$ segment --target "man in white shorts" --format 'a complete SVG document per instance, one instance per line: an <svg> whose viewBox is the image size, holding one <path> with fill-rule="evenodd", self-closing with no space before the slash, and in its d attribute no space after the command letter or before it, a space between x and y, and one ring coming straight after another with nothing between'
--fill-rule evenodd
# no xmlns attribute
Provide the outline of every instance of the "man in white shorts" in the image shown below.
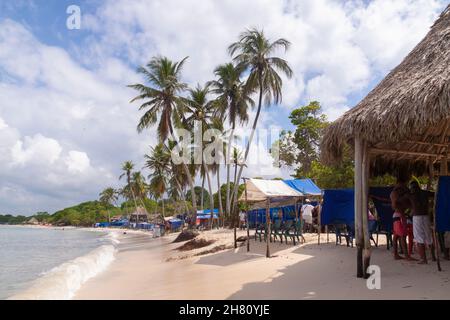
<svg viewBox="0 0 450 320"><path fill-rule="evenodd" d="M411 181L410 186L411 193L410 196L411 208L413 219L413 229L414 241L417 245L418 252L421 259L418 263L423 264L427 264L426 251L426 246L431 247L432 256L434 262L435 258L433 245L432 232L429 215L428 214L428 200L430 196L434 196L432 192L426 191L421 189L417 181Z"/></svg>
<svg viewBox="0 0 450 320"><path fill-rule="evenodd" d="M301 208L301 216L304 221L307 229L309 232L312 226L313 220L312 212L314 208L315 207L311 205L311 202L308 198L307 200L306 198L305 203Z"/></svg>

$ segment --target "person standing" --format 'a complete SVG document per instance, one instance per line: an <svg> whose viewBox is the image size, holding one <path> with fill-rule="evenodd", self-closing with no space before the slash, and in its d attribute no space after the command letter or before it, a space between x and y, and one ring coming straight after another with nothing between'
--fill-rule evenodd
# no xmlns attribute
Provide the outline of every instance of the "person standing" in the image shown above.
<svg viewBox="0 0 450 320"><path fill-rule="evenodd" d="M304 220L307 231L310 231L313 221L313 212L314 206L311 205L311 202L308 198L307 200L306 198L305 203L301 208L301 215L303 220Z"/></svg>
<svg viewBox="0 0 450 320"><path fill-rule="evenodd" d="M429 196L435 196L433 192L422 190L417 181L412 181L409 186L411 191L410 197L412 217L413 219L413 229L414 241L417 245L417 248L420 258L419 264L427 264L426 250L426 246L430 247L431 249L433 261L435 260L434 248L433 247L432 233L429 215Z"/></svg>
<svg viewBox="0 0 450 320"><path fill-rule="evenodd" d="M394 257L396 260L403 259L398 253L398 242L399 240L403 252L407 260L415 260L409 255L406 244L407 231L405 211L411 206L409 196L410 192L407 186L407 178L401 175L397 178L397 183L390 195L391 205L394 211L393 218L393 245Z"/></svg>

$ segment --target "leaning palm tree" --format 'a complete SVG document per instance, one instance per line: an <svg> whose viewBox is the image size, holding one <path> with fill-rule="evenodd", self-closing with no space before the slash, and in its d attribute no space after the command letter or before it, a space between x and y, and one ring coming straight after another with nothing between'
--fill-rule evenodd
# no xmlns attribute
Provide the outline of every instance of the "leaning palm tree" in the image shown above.
<svg viewBox="0 0 450 320"><path fill-rule="evenodd" d="M248 122L248 111L249 107L254 105L253 100L249 97L252 93L252 88L249 86L245 86L241 80L242 74L246 69L243 64L236 66L231 63L227 63L218 66L214 71L217 79L209 82L213 93L217 95L216 101L219 107L218 110L222 119L228 118L231 129L227 145L226 158L227 179L226 186L226 214L230 215L231 206L230 191L230 171L231 163L230 159L232 142L237 121L242 124Z"/></svg>
<svg viewBox="0 0 450 320"><path fill-rule="evenodd" d="M245 150L244 161L246 162L257 125L263 103L262 99L265 98L265 104L267 105L280 103L282 99L282 80L278 72L285 74L290 79L293 73L286 60L272 55L276 50L281 49L287 50L291 44L288 40L281 38L272 42L264 35L263 31L255 29L249 29L241 34L238 41L230 45L228 49L232 57L234 62L246 69L249 73L246 83L246 87L250 89L258 90L258 105L250 136ZM233 187L233 195L236 201L239 183ZM244 166L241 166L236 181L240 181ZM235 212L238 207L235 200L233 206Z"/></svg>
<svg viewBox="0 0 450 320"><path fill-rule="evenodd" d="M100 199L99 197L100 202L101 202L107 206L111 205L114 206L114 205L118 199L117 191L113 188L111 187L109 187L105 189L99 194ZM110 212L107 208L108 218L108 222L111 222L110 213Z"/></svg>
<svg viewBox="0 0 450 320"><path fill-rule="evenodd" d="M140 94L130 101L145 100L138 110L146 110L139 122L137 128L138 132L142 132L146 128L153 126L159 121L157 130L160 141L165 142L169 136L176 141L178 140L174 132L174 125L177 126L181 125L183 101L180 95L183 91L187 89L187 85L180 80L182 69L187 57L179 62L173 62L165 57L153 57L146 66L138 68L138 72L144 75L150 86L139 84L130 85L128 86L138 91ZM196 201L194 189L194 183L187 164L183 161L182 166L186 174L192 193L194 222L196 213Z"/></svg>
<svg viewBox="0 0 450 320"><path fill-rule="evenodd" d="M131 177L132 171L134 168L134 163L131 161L125 161L122 165L122 169L123 173L119 176L119 180L126 176L127 180L127 185L123 188L124 194L128 199L129 200L133 200L133 201L135 205L135 209L137 209L137 204L131 181Z"/></svg>
<svg viewBox="0 0 450 320"><path fill-rule="evenodd" d="M153 172L149 175L150 183L150 187L153 193L157 199L161 199L162 201L163 216L165 215L164 198L164 193L166 192L168 184L168 178L170 174L170 162L171 164L170 154L165 146L161 143L152 148L151 149L151 154L143 156L146 158L145 167L151 170Z"/></svg>
<svg viewBox="0 0 450 320"><path fill-rule="evenodd" d="M189 97L186 101L184 111L184 124L186 128L195 128L196 125L200 125L202 130L201 135L203 137L206 130L212 128L211 124L216 110L216 107L213 101L208 100L208 96L210 92L208 84L203 87L199 85L194 89L189 89ZM200 148L201 158L201 162L200 173L204 182L205 176L207 180L209 194L212 195L212 187L210 175L211 167L207 165L205 161L203 141L201 141L201 146L194 145L195 148ZM214 199L210 196L211 221L210 226L212 227L214 203ZM203 182L202 183L202 193L201 195L202 201L201 205L203 210L203 195L204 191Z"/></svg>

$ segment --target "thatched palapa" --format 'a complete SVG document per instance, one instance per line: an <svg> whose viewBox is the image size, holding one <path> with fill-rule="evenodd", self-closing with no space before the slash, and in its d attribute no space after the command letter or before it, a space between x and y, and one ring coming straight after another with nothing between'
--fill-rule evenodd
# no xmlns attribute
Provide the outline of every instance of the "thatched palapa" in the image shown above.
<svg viewBox="0 0 450 320"><path fill-rule="evenodd" d="M448 158L448 152L450 125L450 4L434 24L426 36L403 61L400 65L390 72L384 80L374 89L356 106L347 112L327 128L321 145L322 153L322 159L329 164L338 162L341 158L344 145L348 144L353 147L355 136L367 142L367 146L371 155L370 161L372 174L391 172L396 168L405 166L417 173L423 173L429 168L430 164L438 163L444 158Z"/></svg>

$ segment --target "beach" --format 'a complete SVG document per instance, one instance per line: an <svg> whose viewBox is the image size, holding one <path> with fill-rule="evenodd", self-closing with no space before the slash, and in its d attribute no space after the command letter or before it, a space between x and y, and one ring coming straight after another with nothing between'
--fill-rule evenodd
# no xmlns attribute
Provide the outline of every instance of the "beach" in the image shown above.
<svg viewBox="0 0 450 320"><path fill-rule="evenodd" d="M270 244L272 258L265 258L266 243L250 239L250 253L242 241L237 249L232 248L233 230L215 230L203 232L198 237L215 242L208 246L187 251L175 250L184 243L172 243L177 234L154 239L145 234L134 233L120 234L115 259L105 271L90 279L76 292L74 299L189 299L450 299L450 261L441 261L443 271L438 273L436 264L430 261L428 265L419 265L415 262L401 261L394 261L391 254L383 244L385 237L380 235L380 247L373 248L371 264L381 267L381 289L368 290L365 280L356 278L356 249L340 245L336 246L334 234L329 234L329 244L324 233L318 246L316 234L305 234L306 243L295 246L278 242ZM246 236L246 231L238 231L238 236ZM226 249L211 253L207 253L221 248Z"/></svg>

